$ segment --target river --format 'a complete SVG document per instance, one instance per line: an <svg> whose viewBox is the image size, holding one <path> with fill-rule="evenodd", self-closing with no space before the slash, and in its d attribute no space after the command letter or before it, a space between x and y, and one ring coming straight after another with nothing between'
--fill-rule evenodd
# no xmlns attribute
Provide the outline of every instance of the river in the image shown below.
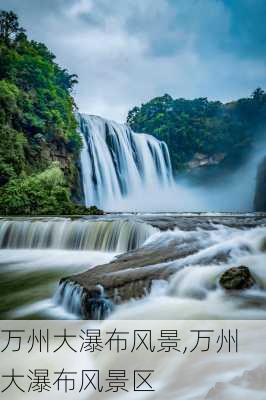
<svg viewBox="0 0 266 400"><path fill-rule="evenodd" d="M266 317L266 256L265 249L266 231L265 216L253 214L246 215L176 214L112 214L105 216L73 219L69 218L16 218L0 220L0 315L1 319L71 319L85 317L81 309L82 287L89 289L94 282L101 285L105 295L115 306L111 313L118 319L210 319L214 318L237 319L260 319ZM219 275L231 266L247 265L256 280L256 286L236 296L227 295L218 284ZM62 291L59 285L60 279L69 277L66 290Z"/></svg>

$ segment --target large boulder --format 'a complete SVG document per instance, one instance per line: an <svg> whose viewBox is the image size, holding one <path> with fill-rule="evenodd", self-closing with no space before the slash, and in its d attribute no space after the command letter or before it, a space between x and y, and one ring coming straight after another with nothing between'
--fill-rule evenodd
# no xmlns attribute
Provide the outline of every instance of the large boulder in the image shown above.
<svg viewBox="0 0 266 400"><path fill-rule="evenodd" d="M238 267L234 267L229 269L222 274L219 281L221 286L226 290L243 290L248 289L255 285L255 281L253 277L250 272L249 268L245 266L240 266Z"/></svg>
<svg viewBox="0 0 266 400"><path fill-rule="evenodd" d="M266 156L265 156L259 165L257 173L256 184L255 196L254 203L254 207L255 211L261 212L266 211Z"/></svg>

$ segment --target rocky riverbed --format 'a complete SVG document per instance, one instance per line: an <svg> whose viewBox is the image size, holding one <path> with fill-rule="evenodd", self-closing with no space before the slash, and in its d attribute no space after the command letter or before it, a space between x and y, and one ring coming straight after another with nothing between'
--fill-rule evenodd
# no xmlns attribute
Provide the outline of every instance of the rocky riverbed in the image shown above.
<svg viewBox="0 0 266 400"><path fill-rule="evenodd" d="M176 215L172 214L164 215L151 215L138 215L122 216L141 224L150 225L156 230L152 236L145 244L138 248L120 255L110 262L93 268L86 272L65 278L60 282L64 287L68 285L79 286L83 291L81 305L83 317L90 318L95 318L95 307L103 309L109 305L115 306L133 299L138 299L147 296L152 290L153 285L157 282L170 282L172 276L177 275L180 270L194 266L201 267L212 266L220 268L222 274L226 267L230 267L235 252L245 255L254 252L253 245L247 234L253 235L256 231L262 235L266 234L266 218L265 214L233 215L208 215L204 214ZM212 284L213 288L218 286L218 280L219 272L217 278Z"/></svg>

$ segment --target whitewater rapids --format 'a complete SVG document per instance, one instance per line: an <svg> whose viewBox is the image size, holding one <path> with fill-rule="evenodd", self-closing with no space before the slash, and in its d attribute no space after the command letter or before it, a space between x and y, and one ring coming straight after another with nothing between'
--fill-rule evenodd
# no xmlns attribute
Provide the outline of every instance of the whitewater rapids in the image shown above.
<svg viewBox="0 0 266 400"><path fill-rule="evenodd" d="M132 295L132 301L116 306L113 316L117 319L207 319L211 318L240 319L259 319L266 318L266 274L265 269L266 255L265 250L266 230L264 218L250 215L245 217L178 216L112 215L104 217L77 219L56 218L0 220L0 249L1 298L0 312L1 318L32 317L68 318L79 317L81 313L77 310L81 293L75 286L63 291L59 288L64 295L60 300L56 289L61 278L72 276L87 271L92 271L89 281L93 281L94 271L98 271L97 266L102 265L106 270L99 282L105 288L105 282L112 285L109 295L119 295L121 284L125 279L132 282L131 286L126 287L121 296ZM218 284L219 277L224 270L239 265L247 266L257 281L257 286L236 296L226 295ZM152 283L150 293L138 301L139 289L145 289L147 280ZM160 278L156 271L163 271L164 280ZM134 280L138 282L135 295ZM145 276L143 283L138 279ZM180 227L173 227L176 222Z"/></svg>

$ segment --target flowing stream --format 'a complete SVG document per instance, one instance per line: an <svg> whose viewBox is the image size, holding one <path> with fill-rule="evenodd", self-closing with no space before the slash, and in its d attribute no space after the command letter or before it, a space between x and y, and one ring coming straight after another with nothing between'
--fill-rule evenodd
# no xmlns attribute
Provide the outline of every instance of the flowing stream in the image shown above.
<svg viewBox="0 0 266 400"><path fill-rule="evenodd" d="M75 318L79 317L64 309L64 304L59 305L55 294L59 282L62 277L68 276L110 261L119 253L129 251L141 246L144 242L155 230L151 226L133 221L127 218L119 219L114 216L113 220L99 218L95 219L91 218L74 220L63 218L22 219L0 219L0 316L7 319L24 318ZM70 307L71 312L76 308Z"/></svg>
<svg viewBox="0 0 266 400"><path fill-rule="evenodd" d="M128 271L127 275L134 273L134 280L145 270L164 267L170 268L172 272L168 280L154 279L150 294L137 301L138 295L132 288L132 297L137 300L116 307L113 316L118 319L155 319L210 318L257 319L266 318L266 287L265 252L266 230L265 224L252 228L232 227L221 224L209 225L208 216L199 218L199 226L189 226L191 217L185 217L189 229L179 228L161 230L138 216L110 215L108 217L88 218L73 220L65 218L56 218L0 220L0 272L1 276L0 305L0 318L77 318L81 316L79 306L82 295L80 288L69 284L63 289L57 285L61 279L110 262L120 255L128 253L130 258L136 259ZM255 287L238 296L229 296L218 285L219 275L228 268L242 265L248 266L257 283ZM175 251L172 261L157 261L158 253L169 252ZM137 268L143 260L146 260L143 268ZM202 226L202 221L208 222L207 227ZM181 216L175 216L173 220L178 221ZM159 221L163 217L158 215L155 219ZM232 222L239 218L231 216Z"/></svg>

